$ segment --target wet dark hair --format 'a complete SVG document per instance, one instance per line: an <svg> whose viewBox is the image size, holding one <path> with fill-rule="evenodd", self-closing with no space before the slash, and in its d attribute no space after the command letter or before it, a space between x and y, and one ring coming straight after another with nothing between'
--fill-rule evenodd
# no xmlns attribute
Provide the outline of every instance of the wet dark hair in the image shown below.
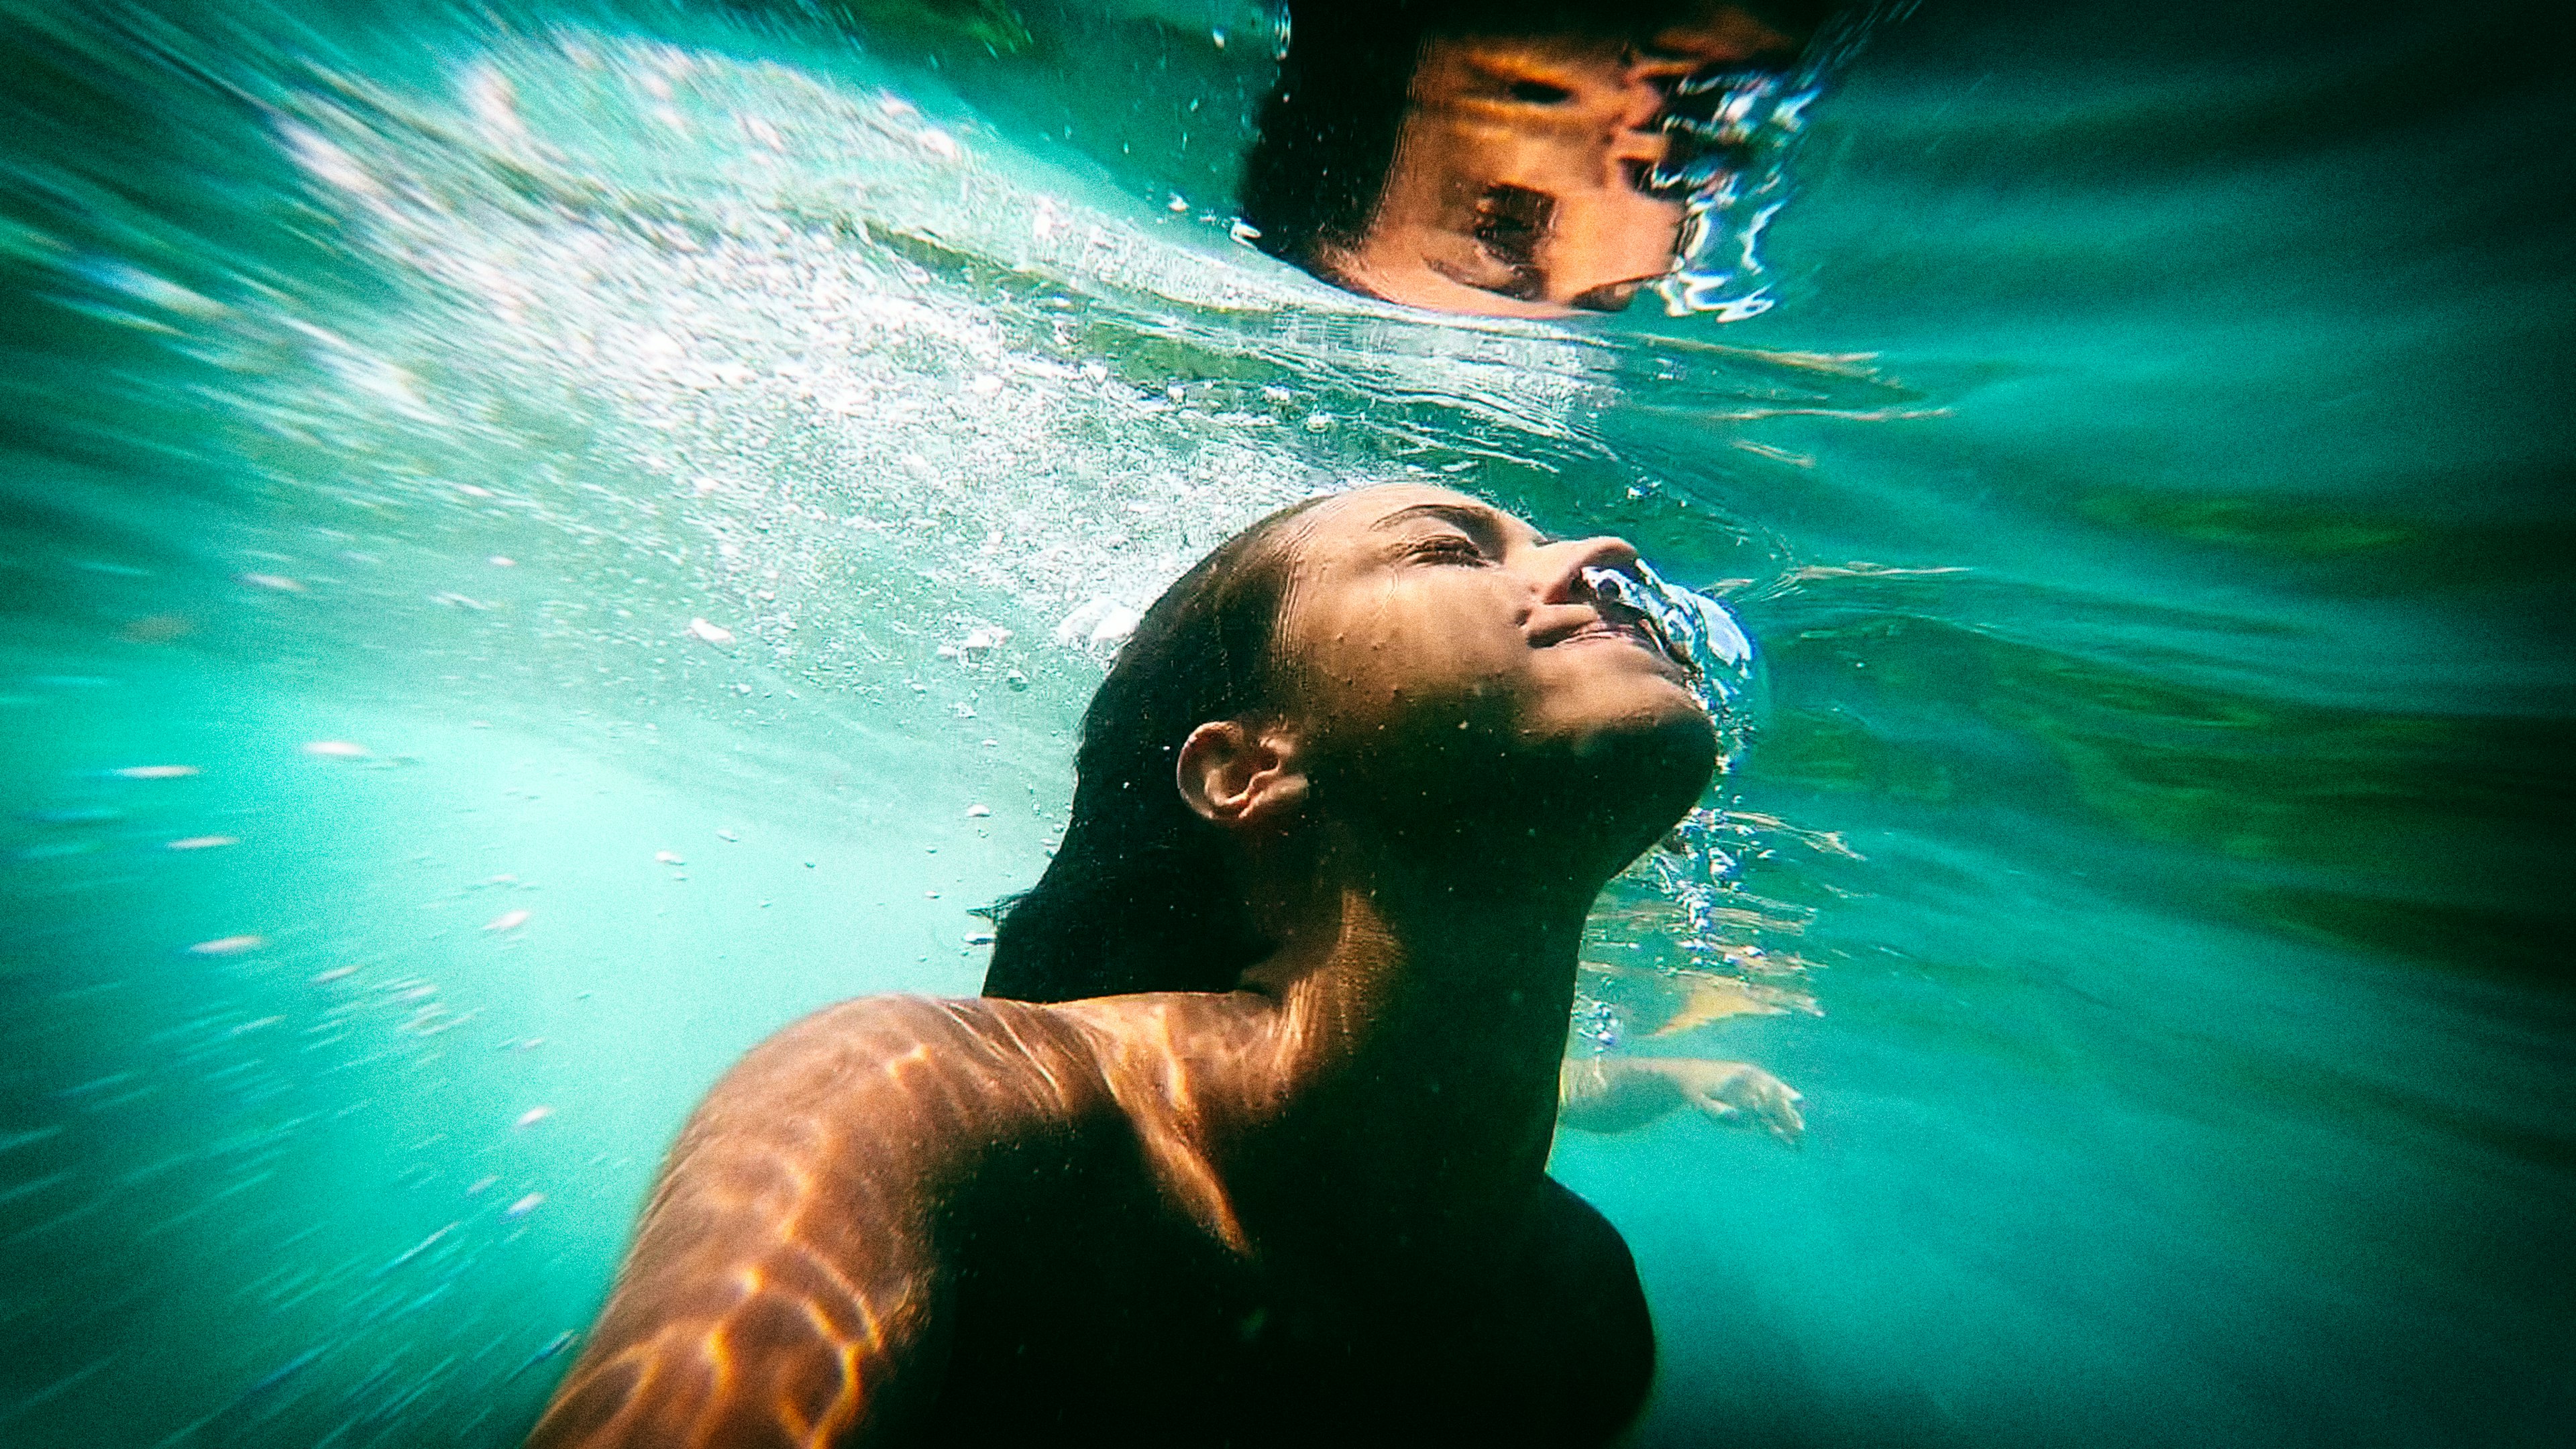
<svg viewBox="0 0 2576 1449"><path fill-rule="evenodd" d="M1045 1002L1147 991L1227 991L1266 950L1232 869L1230 845L1220 830L1187 807L1174 779L1178 750L1199 723L1256 716L1280 701L1284 682L1274 650L1292 555L1290 526L1321 498L1271 513L1217 548L1168 589L1145 615L1087 708L1081 727L1070 823L1052 861L1034 889L1002 905L983 996Z"/></svg>
<svg viewBox="0 0 2576 1449"><path fill-rule="evenodd" d="M1475 36L1647 36L1686 17L1691 7L1679 0L1291 0L1289 44L1241 175L1238 202L1243 219L1260 233L1253 243L1265 253L1346 286L1328 264L1331 251L1357 246L1378 205L1390 169L1422 48L1433 39ZM1796 34L1814 33L1838 7L1838 0L1753 0L1741 7Z"/></svg>

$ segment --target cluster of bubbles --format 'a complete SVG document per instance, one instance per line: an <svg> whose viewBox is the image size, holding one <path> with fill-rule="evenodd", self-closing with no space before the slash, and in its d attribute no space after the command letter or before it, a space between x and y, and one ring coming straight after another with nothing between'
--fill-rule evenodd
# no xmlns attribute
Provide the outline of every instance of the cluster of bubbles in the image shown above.
<svg viewBox="0 0 2576 1449"><path fill-rule="evenodd" d="M1753 984L1755 999L1812 1007L1802 995L1761 990L1758 978L1799 970L1795 956L1774 956L1744 939L1741 867L1744 856L1764 850L1765 831L1717 802L1693 809L1633 873L1681 911L1681 929L1672 933L1673 954L1660 969L1722 975ZM1690 686L1708 713L1720 741L1720 786L1728 769L1750 742L1757 723L1760 678L1755 647L1730 610L1720 600L1668 582L1641 560L1616 569L1587 568L1582 577L1597 599L1637 612L1689 672ZM1578 995L1571 1035L1574 1042L1594 1054L1618 1048L1624 1019L1618 1005L1586 991Z"/></svg>
<svg viewBox="0 0 2576 1449"><path fill-rule="evenodd" d="M1581 572L1586 585L1598 598L1643 615L1671 653L1689 670L1692 688L1718 729L1730 755L1741 744L1754 681L1755 656L1751 642L1731 613L1716 599L1669 583L1640 559L1620 569L1589 567Z"/></svg>

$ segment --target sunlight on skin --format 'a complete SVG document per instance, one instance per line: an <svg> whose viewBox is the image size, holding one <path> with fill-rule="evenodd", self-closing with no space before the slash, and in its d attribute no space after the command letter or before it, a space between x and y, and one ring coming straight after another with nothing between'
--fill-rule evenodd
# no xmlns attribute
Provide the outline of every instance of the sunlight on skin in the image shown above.
<svg viewBox="0 0 2576 1449"><path fill-rule="evenodd" d="M1164 1190L1204 1230L1234 1253L1249 1254L1251 1247L1226 1188L1205 1151L1200 1079L1214 1073L1247 1076L1242 1048L1219 1057L1209 1055L1210 1035L1223 1044L1227 1035L1193 1028L1220 1024L1192 1022L1175 1032L1175 1018L1206 1014L1190 1010L1194 1002L1170 997L1150 996L1067 1003L1052 1009L1087 1026L1098 1049L1102 1080L1111 1098L1137 1128L1145 1153ZM1195 1044L1185 1052L1181 1040Z"/></svg>
<svg viewBox="0 0 2576 1449"><path fill-rule="evenodd" d="M945 1291L935 1197L958 1190L979 1153L1018 1139L1133 1129L1165 1201L1233 1255L1255 1254L1210 1145L1254 1131L1267 1093L1244 1094L1241 1084L1277 1080L1286 1042L1312 1038L1314 1013L1283 1008L1278 1032L1248 1033L1230 998L1152 995L1045 1005L887 997L848 1002L797 1025L755 1051L718 1086L684 1135L639 1225L635 1250L585 1351L530 1441L533 1445L839 1445L857 1428L890 1429L904 1403L874 1397L939 1350L933 1319ZM1717 1085L1741 1083L1780 1105L1753 1113L1785 1140L1796 1140L1795 1093L1750 1065L1689 1059L1589 1060L1563 1066L1566 1126L1623 1131L1687 1104L1722 1120L1738 1116Z"/></svg>
<svg viewBox="0 0 2576 1449"><path fill-rule="evenodd" d="M939 1286L902 1248L921 1241L909 1137L957 1114L934 1088L954 1085L956 1071L926 1071L935 1053L956 1064L971 1061L971 1043L938 1033L940 1013L928 1003L905 1003L901 1013L844 1007L791 1028L728 1074L682 1138L639 1226L635 1251L590 1343L534 1437L537 1443L831 1443L857 1422L871 1380L890 1375Z"/></svg>
<svg viewBox="0 0 2576 1449"><path fill-rule="evenodd" d="M1684 1004L1650 1035L1661 1037L1677 1035L1726 1018L1743 1015L1782 1015L1787 1008L1756 997L1746 983L1725 977L1696 972L1687 977Z"/></svg>
<svg viewBox="0 0 2576 1449"><path fill-rule="evenodd" d="M873 1428L889 1414L868 1393L936 1350L925 1328L944 1290L935 1200L958 1190L978 1154L1016 1138L1134 1128L1166 1199L1234 1254L1252 1251L1206 1149L1201 1099L1211 1083L1244 1079L1255 1053L1221 998L1140 996L1040 1006L1000 1001L935 1002L901 996L853 1001L808 1019L760 1047L721 1082L684 1135L638 1229L636 1247L586 1351L531 1440L535 1444L836 1444L868 1413ZM804 1104L793 1116L774 1113L781 1102Z"/></svg>

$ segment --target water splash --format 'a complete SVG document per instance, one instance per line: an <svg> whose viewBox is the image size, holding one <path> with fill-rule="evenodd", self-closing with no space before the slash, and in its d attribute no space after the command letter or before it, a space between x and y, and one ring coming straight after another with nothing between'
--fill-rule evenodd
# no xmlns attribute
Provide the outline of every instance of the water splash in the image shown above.
<svg viewBox="0 0 2576 1449"><path fill-rule="evenodd" d="M1699 72L1676 83L1663 121L1672 151L1647 177L1652 189L1684 194L1684 216L1672 269L1654 285L1670 316L1711 313L1721 322L1743 321L1768 311L1777 302L1759 250L1763 232L1792 194L1786 164L1806 125L1806 111L1826 90L1821 73L1717 70Z"/></svg>
<svg viewBox="0 0 2576 1449"><path fill-rule="evenodd" d="M1746 320L1769 311L1777 302L1761 248L1769 224L1794 195L1788 165L1808 126L1808 112L1830 89L1830 82L1875 30L1911 12L1912 0L1854 6L1817 36L1798 65L1788 70L1711 66L1674 82L1661 120L1670 151L1645 179L1650 191L1682 200L1684 214L1671 269L1653 286L1671 316L1709 314L1722 323Z"/></svg>
<svg viewBox="0 0 2576 1449"><path fill-rule="evenodd" d="M1756 658L1752 643L1728 609L1716 599L1669 583L1640 559L1621 569L1586 567L1582 579L1598 598L1643 615L1665 644L1667 651L1690 672L1690 686L1719 733L1722 755L1730 760L1741 748L1751 727L1748 713L1756 680Z"/></svg>

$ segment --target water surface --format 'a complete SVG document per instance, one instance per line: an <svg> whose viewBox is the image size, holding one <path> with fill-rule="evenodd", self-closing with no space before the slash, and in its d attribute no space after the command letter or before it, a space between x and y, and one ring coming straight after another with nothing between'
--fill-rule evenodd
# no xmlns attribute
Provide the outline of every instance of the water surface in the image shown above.
<svg viewBox="0 0 2576 1449"><path fill-rule="evenodd" d="M1269 64L1260 12L981 10L839 22L721 7L10 6L0 27L0 609L0 1443L513 1443L593 1312L661 1146L730 1058L801 1011L864 991L973 991L992 900L1035 879L1069 796L1069 731L1127 612L1239 523L1324 485L1418 477L1481 490L1554 530L1623 531L1671 578L1727 593L1766 654L1768 713L1718 803L1735 816L1710 939L1647 882L1618 889L1587 953L1617 1049L1753 1059L1806 1092L1802 1148L1693 1119L1560 1144L1555 1170L1612 1215L1637 1251L1664 1345L1645 1444L2542 1444L2573 1421L2568 954L2570 155L2563 23L2539 7L2288 7L2222 21L2121 8L1934 4L1877 38L1818 111L1769 242L1780 305L1736 326L1641 310L1586 326L1439 320L1336 293L1234 241L1228 191ZM1684 966L1732 974L1779 1008L1655 1034L1689 1000Z"/></svg>

